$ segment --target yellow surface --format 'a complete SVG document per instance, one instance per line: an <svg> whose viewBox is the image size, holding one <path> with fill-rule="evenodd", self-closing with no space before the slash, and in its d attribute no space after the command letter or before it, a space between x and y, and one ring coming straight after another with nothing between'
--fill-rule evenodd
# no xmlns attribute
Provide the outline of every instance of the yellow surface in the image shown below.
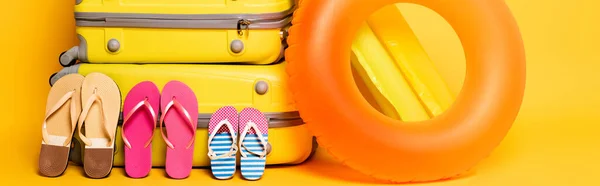
<svg viewBox="0 0 600 186"><path fill-rule="evenodd" d="M87 41L87 61L95 63L99 62L104 63L163 63L166 61L176 61L182 63L213 62L217 61L222 62L248 62L254 64L268 64L277 60L280 55L281 48L280 29L249 30L244 36L239 36L236 29L225 30L205 29L162 29L140 28L113 28L91 27L79 27L75 30ZM244 49L239 53L233 53L230 49L230 43L234 40L241 40L244 44ZM100 43L107 43L112 39L117 39L120 43L120 49L114 53L109 51L106 44L97 44Z"/></svg>
<svg viewBox="0 0 600 186"><path fill-rule="evenodd" d="M531 0L507 0L515 15L523 33L528 60L527 69L528 77L525 98L521 112L513 128L497 150L466 175L458 179L428 184L446 186L484 185L600 185L598 169L600 165L600 116L600 55L598 55L600 39L600 27L598 23L600 2L595 0L553 1ZM138 180L126 178L122 169L115 169L110 178L99 180L85 179L80 167L70 167L63 177L51 179L37 176L37 159L41 137L40 132L48 88L47 77L60 68L57 62L58 54L76 43L72 17L72 1L50 1L34 0L29 1L12 1L1 9L0 22L4 24L0 38L3 43L1 50L3 56L0 81L2 85L0 114L5 125L0 133L4 146L0 157L4 162L0 174L0 183L8 182L12 185L31 183L42 185L127 185L131 184L148 185L165 185L169 184L188 185L280 185L285 182L291 185L356 185L376 183L369 178L349 169L330 159L324 151L319 151L315 158L301 166L268 168L262 181L250 182L241 180L239 174L232 181L218 181L211 178L208 170L194 170L190 178L178 181L167 179L162 169L153 170L149 178ZM402 6L409 22L422 41L425 48L454 93L458 93L464 68L464 58L457 39L440 17L418 6Z"/></svg>
<svg viewBox="0 0 600 186"><path fill-rule="evenodd" d="M87 51L80 51L87 55L86 61L94 63L159 63L176 61L180 63L217 62L223 63L244 62L255 64L270 64L279 58L281 49L280 28L268 29L250 30L240 37L236 29L204 29L126 28L78 27L75 32L82 36L87 43ZM196 0L83 0L81 4L75 6L74 10L79 13L131 13L154 14L259 14L284 12L294 6L294 0L256 0L244 1L204 0L200 1ZM235 40L243 41L244 47L239 53L235 53L230 50L230 43ZM117 39L121 45L117 52L110 52L107 47L108 40Z"/></svg>
<svg viewBox="0 0 600 186"><path fill-rule="evenodd" d="M116 82L120 89L124 99L129 91L137 84L142 81L152 81L161 91L165 84L172 80L178 80L188 85L195 92L198 103L198 113L211 114L223 106L223 104L233 106L240 111L246 107L252 106L264 112L271 113L281 113L297 111L291 97L288 87L287 80L287 76L285 72L285 62L274 65L248 65L233 67L230 65L205 65L201 66L188 64L156 64L144 65L122 64L80 64L78 73L86 75L92 72L100 72L109 76ZM254 86L260 81L266 82L269 88L265 94L261 95L254 91Z"/></svg>
<svg viewBox="0 0 600 186"><path fill-rule="evenodd" d="M368 23L379 40L385 47L388 53L393 58L396 65L410 84L412 89L418 97L418 99L424 107L430 117L437 116L447 109L454 101L454 97L448 88L442 77L438 74L437 69L430 59L412 30L397 6L390 5L383 8L375 13L368 19Z"/></svg>
<svg viewBox="0 0 600 186"><path fill-rule="evenodd" d="M425 120L429 118L427 113L408 83L405 79L399 69L395 67L394 61L387 54L383 46L379 42L368 25L364 24L360 29L353 44L352 49L353 53L351 58L353 66L360 77L365 80L370 80L365 82L370 92L375 98L378 103L384 103L389 102L390 107L385 106L389 104L377 104L382 108L381 112L391 117L405 121L414 121Z"/></svg>
<svg viewBox="0 0 600 186"><path fill-rule="evenodd" d="M246 0L242 1L228 0L204 0L200 1L196 0L83 0L81 4L75 6L75 10L79 12L87 12L136 13L161 14L197 14L201 13L206 14L238 14L242 12L249 14L282 12L287 10L294 4L294 0Z"/></svg>
<svg viewBox="0 0 600 186"><path fill-rule="evenodd" d="M439 74L407 22L396 5L390 5L378 11L373 15L359 29L352 46L352 54L351 58L352 66L359 77L364 80L367 90L362 90L364 96L366 91L373 96L375 102L379 105L380 111L390 117L404 121L418 121L425 120L440 114L452 104L454 97L447 85Z"/></svg>

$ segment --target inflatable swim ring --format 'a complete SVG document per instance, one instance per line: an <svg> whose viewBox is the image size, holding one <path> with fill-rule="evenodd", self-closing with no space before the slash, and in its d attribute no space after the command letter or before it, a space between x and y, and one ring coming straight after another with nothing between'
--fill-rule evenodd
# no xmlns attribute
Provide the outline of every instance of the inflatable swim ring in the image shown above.
<svg viewBox="0 0 600 186"><path fill-rule="evenodd" d="M517 25L506 4L501 0L368 0L301 0L294 16L288 39L289 47L286 52L286 58L289 62L287 69L290 79L291 90L301 115L317 138L321 146L325 148L335 157L354 169L377 178L397 182L415 182L436 180L453 177L466 171L488 155L502 140L511 127L521 106L525 83L525 57L523 44ZM372 107L361 95L352 77L350 61L352 41L360 26L372 13L387 5L406 2L419 4L429 8L444 17L457 33L464 48L466 60L466 75L462 89L455 101L446 111L433 119L417 122L404 122L387 117Z"/></svg>

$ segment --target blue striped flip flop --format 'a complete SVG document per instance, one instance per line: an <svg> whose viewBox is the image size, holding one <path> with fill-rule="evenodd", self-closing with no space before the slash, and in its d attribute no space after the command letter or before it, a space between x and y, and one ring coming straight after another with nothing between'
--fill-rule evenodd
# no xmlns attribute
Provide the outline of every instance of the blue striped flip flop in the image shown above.
<svg viewBox="0 0 600 186"><path fill-rule="evenodd" d="M259 180L263 175L265 170L268 139L268 122L265 116L259 110L252 108L246 108L241 111L239 128L240 134L240 143L239 147L241 154L240 169L244 178L248 180Z"/></svg>
<svg viewBox="0 0 600 186"><path fill-rule="evenodd" d="M208 156L211 160L211 170L214 177L221 180L232 178L235 173L236 169L237 140L238 124L238 117L237 110L233 107L228 106L218 109L211 117L209 123Z"/></svg>

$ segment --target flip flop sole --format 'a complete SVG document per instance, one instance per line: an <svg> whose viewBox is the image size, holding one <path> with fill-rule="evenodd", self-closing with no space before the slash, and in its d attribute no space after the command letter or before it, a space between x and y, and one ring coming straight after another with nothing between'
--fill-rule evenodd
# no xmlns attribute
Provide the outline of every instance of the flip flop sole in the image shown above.
<svg viewBox="0 0 600 186"><path fill-rule="evenodd" d="M234 107L226 106L219 109L213 113L209 122L208 130L209 134L208 136L211 136L211 134L216 133L209 145L209 148L214 152L216 156L220 156L229 153L232 147L233 143L237 140L238 126L238 120L239 120L237 111ZM236 171L236 157L227 157L211 160L211 171L214 177L221 180L226 179L232 178ZM230 122L233 131L231 131L224 125L218 128L218 124L225 119ZM232 138L232 132L235 135Z"/></svg>
<svg viewBox="0 0 600 186"><path fill-rule="evenodd" d="M187 111L192 122L193 130L188 125L187 117L180 111L174 108L165 114L164 125L166 128L167 139L173 144L174 148L167 147L166 155L165 169L170 178L179 179L187 178L191 172L194 152L194 143L189 148L185 148L193 138L197 124L198 110L197 100L193 91L186 85L178 81L171 81L164 86L161 98L161 110L164 112L166 105L174 99L176 99Z"/></svg>
<svg viewBox="0 0 600 186"><path fill-rule="evenodd" d="M106 75L101 73L90 73L85 78L82 87L82 100L86 100L95 94L99 95L102 100L102 104L95 103L90 108L87 116L84 121L85 132L85 136L92 141L92 146L85 146L83 164L86 175L92 178L103 178L109 175L112 169L114 149L114 143L108 144L109 138L115 136L120 112L121 99L121 95L118 87L112 79ZM110 136L107 135L107 129L111 132ZM106 117L105 121L102 115L103 111Z"/></svg>
<svg viewBox="0 0 600 186"><path fill-rule="evenodd" d="M250 153L247 149L254 152L262 152L265 147L261 144L260 138L252 127L248 132L244 138L241 142L246 148L240 148L240 152L247 157L241 156L240 165L241 173L244 178L248 180L257 180L261 178L264 174L266 163L266 156L262 157L262 158L256 154ZM254 108L246 108L241 111L239 118L240 117L239 131L243 132L243 130L249 122L254 122L262 134L263 140L268 144L268 122L266 118L263 113L258 110Z"/></svg>
<svg viewBox="0 0 600 186"><path fill-rule="evenodd" d="M84 77L78 74L69 74L59 79L51 89L48 95L46 106L46 113L65 95L70 91L74 91L71 99L69 100L46 120L46 130L49 136L47 143L42 142L39 159L38 167L41 175L49 177L54 177L62 175L68 166L69 151L71 143L67 146L64 146L65 140L71 141L71 139L66 139L73 134L75 128L72 124L72 119L76 119L79 115L81 111L81 107L80 90ZM76 108L76 113L71 113L70 106L73 101Z"/></svg>
<svg viewBox="0 0 600 186"><path fill-rule="evenodd" d="M160 92L158 88L154 83L147 81L139 83L130 90L125 99L123 107L123 112L126 117L131 112L135 112L122 127L122 132L127 138L131 146L131 149L124 145L124 165L126 174L130 177L135 178L141 178L148 175L152 167L152 142L145 146L148 141L153 135L156 123L156 121L146 106L142 106L136 111L131 110L146 99L151 106L155 115L157 115L159 110Z"/></svg>

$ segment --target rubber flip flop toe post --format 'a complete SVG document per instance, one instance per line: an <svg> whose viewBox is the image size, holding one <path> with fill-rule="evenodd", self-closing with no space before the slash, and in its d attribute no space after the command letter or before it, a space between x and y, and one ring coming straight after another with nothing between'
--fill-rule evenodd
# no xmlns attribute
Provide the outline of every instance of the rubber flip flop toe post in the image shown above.
<svg viewBox="0 0 600 186"><path fill-rule="evenodd" d="M138 84L131 89L124 100L123 111L124 116L121 133L124 146L124 165L126 174L130 177L135 178L141 178L148 175L152 167L152 141L154 132L158 118L157 117L159 111L160 93L158 87L152 82L146 81Z"/></svg>
<svg viewBox="0 0 600 186"><path fill-rule="evenodd" d="M81 87L84 77L78 74L70 74L59 79L52 87L48 95L46 106L46 115L43 123L42 132L42 143L39 158L39 171L41 175L49 177L54 177L62 175L67 167L68 163L69 155L73 134L75 130L78 118L81 111L81 100L80 93Z"/></svg>
<svg viewBox="0 0 600 186"><path fill-rule="evenodd" d="M241 155L240 167L242 176L248 180L259 180L263 175L265 170L268 147L268 121L262 112L254 108L245 108L240 112L239 119L239 129L240 133L239 136L240 142L239 147Z"/></svg>
<svg viewBox="0 0 600 186"><path fill-rule="evenodd" d="M114 155L115 136L120 113L121 95L118 87L114 81L109 77L100 73L90 73L84 79L81 92L83 108L78 124L79 137L84 145L83 158L83 167L87 176L91 178L103 178L108 176L112 170Z"/></svg>
<svg viewBox="0 0 600 186"><path fill-rule="evenodd" d="M191 172L194 152L194 144L197 126L198 110L198 104L197 99L194 93L188 86L181 82L177 81L171 81L164 86L161 97L161 109L162 113L159 125L162 137L167 145L166 156L165 169L169 177L176 179L180 179L187 178ZM166 127L166 132L161 128Z"/></svg>
<svg viewBox="0 0 600 186"><path fill-rule="evenodd" d="M213 113L209 121L208 132L209 132L208 139L208 156L210 159L211 170L214 177L221 180L232 178L236 170L236 157L238 149L237 145L238 121L239 120L237 110L233 107L227 106L219 109Z"/></svg>

